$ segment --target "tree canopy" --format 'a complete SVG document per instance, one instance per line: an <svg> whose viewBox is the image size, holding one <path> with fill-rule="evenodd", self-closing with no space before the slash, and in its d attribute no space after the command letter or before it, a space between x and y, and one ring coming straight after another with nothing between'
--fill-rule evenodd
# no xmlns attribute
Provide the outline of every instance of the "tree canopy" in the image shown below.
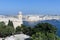
<svg viewBox="0 0 60 40"><path fill-rule="evenodd" d="M8 22L8 26L10 26L14 27L13 22L9 20Z"/></svg>
<svg viewBox="0 0 60 40"><path fill-rule="evenodd" d="M6 26L4 22L0 22L0 37L6 37L12 35L14 33L14 28L12 27L13 26L13 23L12 22L7 25ZM12 25L11 27L10 24ZM10 21L9 21L10 22ZM12 24L11 24L12 23Z"/></svg>
<svg viewBox="0 0 60 40"><path fill-rule="evenodd" d="M60 36L59 38L56 34L57 32L57 28L53 25L48 23L39 23L33 27L28 27L22 24L21 26L17 26L15 30L14 27L13 22L9 20L8 25L7 24L6 26L4 22L0 22L0 37L6 37L12 35L17 34L21 32L27 35L31 36L31 40L60 40Z"/></svg>

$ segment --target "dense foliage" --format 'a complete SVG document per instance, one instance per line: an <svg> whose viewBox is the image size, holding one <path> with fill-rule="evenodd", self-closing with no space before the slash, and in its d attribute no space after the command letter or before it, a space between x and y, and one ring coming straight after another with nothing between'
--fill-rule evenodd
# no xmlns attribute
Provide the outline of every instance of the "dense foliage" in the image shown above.
<svg viewBox="0 0 60 40"><path fill-rule="evenodd" d="M14 27L13 22L9 20L8 25L9 26Z"/></svg>
<svg viewBox="0 0 60 40"><path fill-rule="evenodd" d="M6 26L4 22L0 22L0 37L6 37L11 35L23 33L27 35L31 36L31 40L60 40L60 36L59 38L56 34L57 32L57 28L55 26L48 23L40 23L36 25L34 26L36 27L26 27L26 26L22 24L23 25L19 26L15 29L14 28L13 22L9 20L8 25L7 24Z"/></svg>
<svg viewBox="0 0 60 40"><path fill-rule="evenodd" d="M20 28L23 33L28 35L31 36L31 40L60 40L60 38L56 35L57 29L55 26L48 23L40 23L38 24L34 27L27 27L23 25L20 27Z"/></svg>
<svg viewBox="0 0 60 40"><path fill-rule="evenodd" d="M15 34L16 34L21 32L21 28L22 27L18 26L16 28Z"/></svg>
<svg viewBox="0 0 60 40"><path fill-rule="evenodd" d="M0 37L6 37L12 35L14 32L14 27L13 26L5 25L5 23L4 22L0 22ZM11 24L10 22L9 24Z"/></svg>
<svg viewBox="0 0 60 40"><path fill-rule="evenodd" d="M58 38L58 36L56 34L57 30L56 27L48 23L40 23L38 24L34 27L35 29L34 28L35 34L32 35L32 40L60 40L60 38Z"/></svg>

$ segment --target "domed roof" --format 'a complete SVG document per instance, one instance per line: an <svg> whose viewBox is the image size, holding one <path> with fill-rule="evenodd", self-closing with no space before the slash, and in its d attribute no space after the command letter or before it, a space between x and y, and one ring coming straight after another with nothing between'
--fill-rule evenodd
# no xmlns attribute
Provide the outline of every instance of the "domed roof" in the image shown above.
<svg viewBox="0 0 60 40"><path fill-rule="evenodd" d="M19 15L22 15L22 12L20 10Z"/></svg>

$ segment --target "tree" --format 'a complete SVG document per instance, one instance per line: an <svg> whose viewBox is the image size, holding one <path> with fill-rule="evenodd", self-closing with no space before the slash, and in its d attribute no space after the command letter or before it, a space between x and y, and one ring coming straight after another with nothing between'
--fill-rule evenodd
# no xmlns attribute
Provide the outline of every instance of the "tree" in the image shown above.
<svg viewBox="0 0 60 40"><path fill-rule="evenodd" d="M4 22L0 22L0 37L6 37L12 35L14 32L14 28L10 26L5 25L5 23Z"/></svg>
<svg viewBox="0 0 60 40"><path fill-rule="evenodd" d="M44 33L38 32L37 33L32 35L32 40L48 40L46 35Z"/></svg>
<svg viewBox="0 0 60 40"><path fill-rule="evenodd" d="M9 26L14 27L13 22L9 20L8 25Z"/></svg>
<svg viewBox="0 0 60 40"><path fill-rule="evenodd" d="M0 22L0 27L1 27L5 28L6 26L4 22Z"/></svg>
<svg viewBox="0 0 60 40"><path fill-rule="evenodd" d="M22 24L21 26L21 30L25 35L27 28L26 26Z"/></svg>
<svg viewBox="0 0 60 40"><path fill-rule="evenodd" d="M39 31L43 31L41 32L47 33L47 32L51 33L53 33L51 32L56 33L57 30L55 26L51 24L47 23L40 23L36 25L35 28Z"/></svg>
<svg viewBox="0 0 60 40"><path fill-rule="evenodd" d="M15 28L6 26L5 28L0 27L0 37L6 37L12 35L14 33L14 29Z"/></svg>
<svg viewBox="0 0 60 40"><path fill-rule="evenodd" d="M16 28L16 33L20 33L21 31L21 27L19 26L17 27Z"/></svg>
<svg viewBox="0 0 60 40"><path fill-rule="evenodd" d="M33 34L32 35L32 40L59 40L57 39L56 38L56 32L57 30L55 26L48 23L41 23L37 24L34 28L35 33Z"/></svg>

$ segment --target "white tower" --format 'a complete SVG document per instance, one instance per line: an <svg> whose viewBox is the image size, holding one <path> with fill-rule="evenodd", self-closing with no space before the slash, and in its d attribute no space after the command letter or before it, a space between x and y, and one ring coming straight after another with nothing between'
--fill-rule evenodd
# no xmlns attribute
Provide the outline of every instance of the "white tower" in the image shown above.
<svg viewBox="0 0 60 40"><path fill-rule="evenodd" d="M21 24L23 24L22 16L22 12L19 12L18 17L19 22L18 23L20 24L17 24L21 26Z"/></svg>
<svg viewBox="0 0 60 40"><path fill-rule="evenodd" d="M22 17L22 12L19 12L18 17L20 20Z"/></svg>
<svg viewBox="0 0 60 40"><path fill-rule="evenodd" d="M16 16L19 18L15 19L14 19L13 23L14 25L15 30L17 26L20 26L21 28L21 24L23 24L22 16L22 12L18 12L20 13Z"/></svg>

